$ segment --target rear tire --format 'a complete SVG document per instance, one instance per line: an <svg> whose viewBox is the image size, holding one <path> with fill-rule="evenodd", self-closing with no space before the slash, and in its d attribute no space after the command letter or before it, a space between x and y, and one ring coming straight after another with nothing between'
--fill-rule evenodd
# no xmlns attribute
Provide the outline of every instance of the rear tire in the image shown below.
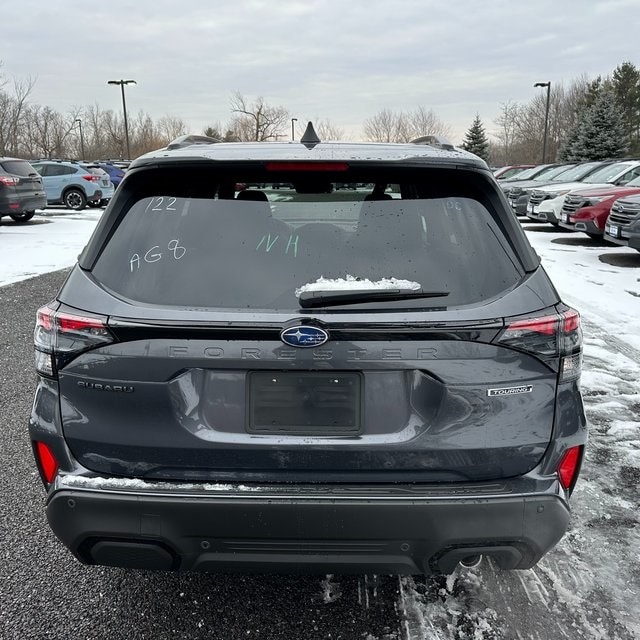
<svg viewBox="0 0 640 640"><path fill-rule="evenodd" d="M66 207L75 211L79 211L85 208L87 202L84 193L77 189L70 189L66 191L63 197L63 202Z"/></svg>
<svg viewBox="0 0 640 640"><path fill-rule="evenodd" d="M32 219L35 214L35 211L28 211L23 213L15 214L10 214L10 217L16 222L20 223L24 223Z"/></svg>

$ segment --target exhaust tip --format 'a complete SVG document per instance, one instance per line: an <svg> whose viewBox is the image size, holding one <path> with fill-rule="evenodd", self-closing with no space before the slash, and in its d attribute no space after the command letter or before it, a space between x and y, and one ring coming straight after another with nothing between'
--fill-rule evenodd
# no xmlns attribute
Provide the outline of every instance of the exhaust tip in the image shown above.
<svg viewBox="0 0 640 640"><path fill-rule="evenodd" d="M480 555L473 555L467 556L461 559L459 563L462 567L467 568L473 568L477 567L481 563L483 556L479 554Z"/></svg>

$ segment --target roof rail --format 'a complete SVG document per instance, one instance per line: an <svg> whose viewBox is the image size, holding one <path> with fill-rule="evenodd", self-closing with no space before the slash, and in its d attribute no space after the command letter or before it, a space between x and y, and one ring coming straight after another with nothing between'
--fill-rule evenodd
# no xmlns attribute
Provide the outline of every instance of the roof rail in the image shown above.
<svg viewBox="0 0 640 640"><path fill-rule="evenodd" d="M428 145L446 150L452 151L456 149L447 139L441 136L435 135L429 135L425 136L419 137L411 141L412 144L419 144Z"/></svg>
<svg viewBox="0 0 640 640"><path fill-rule="evenodd" d="M221 142L221 140L202 135L196 135L190 134L188 135L184 135L177 138L167 145L167 150L174 150L198 144L212 144Z"/></svg>

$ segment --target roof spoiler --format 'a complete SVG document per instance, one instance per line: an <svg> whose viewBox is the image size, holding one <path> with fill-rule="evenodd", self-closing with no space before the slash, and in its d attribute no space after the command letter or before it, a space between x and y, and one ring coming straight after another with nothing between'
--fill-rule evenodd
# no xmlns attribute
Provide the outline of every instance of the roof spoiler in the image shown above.
<svg viewBox="0 0 640 640"><path fill-rule="evenodd" d="M445 138L441 136L435 135L428 135L426 136L419 137L411 141L412 144L417 144L428 145L439 148L445 150L452 151L456 148Z"/></svg>
<svg viewBox="0 0 640 640"><path fill-rule="evenodd" d="M203 144L211 144L222 142L218 139L202 135L184 135L177 138L167 145L167 150L175 150L194 145Z"/></svg>

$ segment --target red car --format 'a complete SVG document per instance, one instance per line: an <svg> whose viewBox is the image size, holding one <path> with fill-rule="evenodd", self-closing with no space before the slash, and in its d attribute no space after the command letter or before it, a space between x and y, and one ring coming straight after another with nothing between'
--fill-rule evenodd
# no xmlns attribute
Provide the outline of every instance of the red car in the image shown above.
<svg viewBox="0 0 640 640"><path fill-rule="evenodd" d="M613 185L609 187L601 187L579 190L567 194L561 212L559 226L572 231L580 231L595 239L602 238L604 234L605 224L610 212L611 207L616 199L631 195L640 194L640 178L636 178L623 185Z"/></svg>

